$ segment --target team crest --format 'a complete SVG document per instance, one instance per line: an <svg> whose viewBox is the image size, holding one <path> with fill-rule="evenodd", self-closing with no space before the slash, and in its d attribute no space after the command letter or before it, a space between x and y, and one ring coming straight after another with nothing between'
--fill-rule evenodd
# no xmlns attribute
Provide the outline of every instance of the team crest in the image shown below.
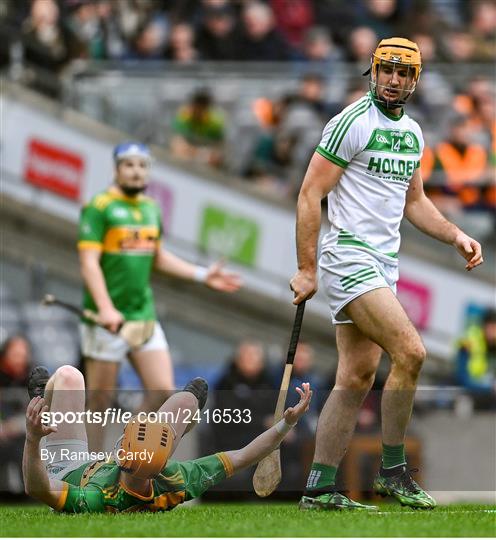
<svg viewBox="0 0 496 540"><path fill-rule="evenodd" d="M414 144L413 138L412 138L410 134L406 134L404 141L408 148L413 148Z"/></svg>

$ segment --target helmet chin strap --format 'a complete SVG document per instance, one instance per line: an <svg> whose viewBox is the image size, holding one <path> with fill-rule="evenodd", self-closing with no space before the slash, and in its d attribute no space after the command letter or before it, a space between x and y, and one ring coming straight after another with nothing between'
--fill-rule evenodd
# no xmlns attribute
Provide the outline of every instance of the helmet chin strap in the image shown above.
<svg viewBox="0 0 496 540"><path fill-rule="evenodd" d="M362 75L370 75L369 80L369 88L374 98L388 109L401 108L404 106L415 90L416 84L413 84L413 87L411 89L407 90L400 88L396 89L401 93L407 92L407 94L404 98L391 101L385 99L380 97L377 92L377 87L380 87L384 89L390 89L391 87L377 84L378 73L376 73L376 78L375 82L372 78L372 69L371 67ZM378 65L378 71L380 68Z"/></svg>

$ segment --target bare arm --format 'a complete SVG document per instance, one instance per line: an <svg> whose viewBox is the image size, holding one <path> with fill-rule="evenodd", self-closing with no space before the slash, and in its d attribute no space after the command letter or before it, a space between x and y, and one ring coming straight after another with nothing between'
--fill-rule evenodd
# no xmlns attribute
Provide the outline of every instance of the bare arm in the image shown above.
<svg viewBox="0 0 496 540"><path fill-rule="evenodd" d="M406 198L405 215L410 222L417 228L426 234L442 242L453 245L458 251L467 261L466 268L469 271L483 262L481 246L478 242L467 235L454 224L448 221L439 211L425 194L423 188L422 177L418 168L410 183Z"/></svg>
<svg viewBox="0 0 496 540"><path fill-rule="evenodd" d="M121 313L116 310L108 292L104 276L100 264L101 251L94 249L80 249L79 253L80 261L80 269L84 282L92 297L98 309L98 315L103 325L107 326L111 331L116 332L124 319Z"/></svg>
<svg viewBox="0 0 496 540"><path fill-rule="evenodd" d="M48 409L43 398L35 397L30 401L26 414L26 439L24 448L22 468L26 493L54 508L58 506L63 488L63 482L55 480L50 480L40 456L40 444L41 438L56 430L54 427L44 426L41 422L41 413L47 411Z"/></svg>
<svg viewBox="0 0 496 540"><path fill-rule="evenodd" d="M299 195L297 207L296 238L298 265L298 271L291 281L291 287L295 294L294 304L298 304L305 299L311 298L317 290L316 261L318 237L321 223L321 201L337 184L343 172L342 168L315 152L308 167Z"/></svg>
<svg viewBox="0 0 496 540"><path fill-rule="evenodd" d="M233 466L235 472L254 464L256 464L278 447L289 431L297 422L301 416L307 412L308 410L312 395L309 383L302 383L302 389L297 387L296 389L300 396L300 402L294 407L290 407L285 411L282 429L281 424L273 426L264 432L243 448L239 450L226 452Z"/></svg>
<svg viewBox="0 0 496 540"><path fill-rule="evenodd" d="M241 281L240 277L237 273L226 271L223 267L223 262L219 262L215 263L208 268L199 267L180 258L172 253L159 247L155 259L155 269L181 279L203 282L207 286L215 290L226 292L233 292L237 290L241 287Z"/></svg>

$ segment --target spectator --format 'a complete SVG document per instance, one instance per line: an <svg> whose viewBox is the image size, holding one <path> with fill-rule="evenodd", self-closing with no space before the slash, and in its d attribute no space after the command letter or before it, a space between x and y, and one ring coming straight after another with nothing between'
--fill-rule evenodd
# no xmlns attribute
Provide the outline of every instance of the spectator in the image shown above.
<svg viewBox="0 0 496 540"><path fill-rule="evenodd" d="M283 61L289 59L289 46L275 28L275 23L273 14L270 8L266 4L256 1L255 2L247 4L243 11L242 17L243 25L243 33L241 37L239 48L240 54L240 60L263 61Z"/></svg>
<svg viewBox="0 0 496 540"><path fill-rule="evenodd" d="M289 102L279 128L279 134L291 138L295 141L291 161L290 193L297 195L310 157L319 141L324 126L332 113L330 106L324 99L325 81L320 75L313 73L307 73L300 81L297 94Z"/></svg>
<svg viewBox="0 0 496 540"><path fill-rule="evenodd" d="M0 412L0 454L2 458L2 466L0 470L0 491L7 491L15 493L23 493L23 487L21 474L22 458L22 451L24 442L25 428L26 385L31 364L30 355L30 345L22 335L13 335L5 341L0 350Z"/></svg>
<svg viewBox="0 0 496 540"><path fill-rule="evenodd" d="M370 28L366 26L360 26L353 29L349 37L348 61L357 62L363 64L369 64L373 52L376 46L378 39L376 33Z"/></svg>
<svg viewBox="0 0 496 540"><path fill-rule="evenodd" d="M483 0L472 2L473 13L470 27L472 35L474 36L474 58L476 61L493 62L496 57L496 6L493 1Z"/></svg>
<svg viewBox="0 0 496 540"><path fill-rule="evenodd" d="M456 63L474 61L475 53L475 42L473 37L464 26L456 29L449 30L442 35L443 52L443 56L446 61Z"/></svg>
<svg viewBox="0 0 496 540"><path fill-rule="evenodd" d="M191 160L217 167L221 165L223 157L224 121L219 111L214 108L212 96L209 91L202 89L195 93L188 104L180 109L174 120L172 128L174 133L171 142L171 151L175 156L185 160Z"/></svg>
<svg viewBox="0 0 496 540"><path fill-rule="evenodd" d="M417 31L411 35L411 40L418 44L422 56L423 64L423 68L421 78L421 84L417 88L412 100L413 104L419 108L419 112L426 121L433 116L437 112L442 111L451 100L452 96L452 91L451 86L442 74L434 65L440 60L438 47L436 39L428 32Z"/></svg>
<svg viewBox="0 0 496 540"><path fill-rule="evenodd" d="M370 28L376 34L376 41L394 35L396 31L396 22L398 18L398 5L397 0L364 0L364 10L359 18L359 24Z"/></svg>
<svg viewBox="0 0 496 540"><path fill-rule="evenodd" d="M68 4L69 11L68 24L72 31L85 46L87 57L96 59L119 58L124 57L128 50L128 46L120 29L117 6L109 0L97 0L94 4L83 0L72 0Z"/></svg>
<svg viewBox="0 0 496 540"><path fill-rule="evenodd" d="M313 3L306 0L271 0L270 5L275 18L277 28L285 39L292 47L296 48L301 46L306 32L314 22L315 19Z"/></svg>
<svg viewBox="0 0 496 540"><path fill-rule="evenodd" d="M59 91L58 83L47 79L46 74L58 75L62 70L73 59L82 57L86 55L85 47L77 38L73 32L61 21L58 6L54 0L33 0L29 16L22 25L22 41L24 48L24 58L27 64L35 68L33 86L41 91L57 97Z"/></svg>
<svg viewBox="0 0 496 540"><path fill-rule="evenodd" d="M137 35L133 41L132 48L127 57L131 59L150 60L158 60L162 58L165 50L167 37L167 23L163 17L156 17L144 23L142 27L138 29Z"/></svg>
<svg viewBox="0 0 496 540"><path fill-rule="evenodd" d="M334 62L343 61L343 52L333 41L327 28L320 26L315 26L308 29L304 37L302 45L302 53L297 59L321 64L323 70L329 70Z"/></svg>
<svg viewBox="0 0 496 540"><path fill-rule="evenodd" d="M83 0L76 1L72 1L69 5L72 9L68 19L68 25L77 37L81 43L85 45L86 55L91 58L106 58L104 39L97 12L96 4L87 2Z"/></svg>
<svg viewBox="0 0 496 540"><path fill-rule="evenodd" d="M484 182L487 164L487 153L483 146L473 142L473 136L466 116L458 115L450 121L449 130L447 138L436 146L434 152L433 172L443 173L443 189L446 194L457 196L463 208L474 207L480 204L481 186Z"/></svg>
<svg viewBox="0 0 496 540"><path fill-rule="evenodd" d="M496 310L489 308L484 312L480 321L476 321L469 325L464 335L459 342L456 357L456 377L458 383L471 392L476 402L481 401L485 403L492 402L492 408L496 405L495 399L496 395Z"/></svg>
<svg viewBox="0 0 496 540"><path fill-rule="evenodd" d="M4 388L12 386L25 386L27 382L30 366L30 361L31 353L28 341L21 335L14 335L5 341L0 350L0 387Z"/></svg>
<svg viewBox="0 0 496 540"><path fill-rule="evenodd" d="M193 28L190 24L184 23L178 23L171 28L169 40L165 53L165 58L182 64L187 64L198 60L199 56L198 52L194 44L195 37Z"/></svg>
<svg viewBox="0 0 496 540"><path fill-rule="evenodd" d="M238 44L235 29L235 20L234 13L230 5L223 5L218 7L214 6L206 7L203 12L203 20L197 34L197 47L203 59L216 61L235 60L239 55Z"/></svg>
<svg viewBox="0 0 496 540"><path fill-rule="evenodd" d="M280 196L294 195L298 191L304 169L308 162L308 158L318 142L322 129L330 115L330 109L324 98L325 81L320 75L313 73L307 73L300 81L297 93L293 95L287 95L280 99L272 111L273 128L263 131L255 145L253 155L244 171L244 176L253 179L262 190Z"/></svg>
<svg viewBox="0 0 496 540"><path fill-rule="evenodd" d="M254 181L261 191L280 197L289 197L291 190L290 181L292 162L292 157L296 142L295 137L282 133L277 133L272 134L266 132L261 135L258 140L254 149L253 156L249 161L244 176Z"/></svg>
<svg viewBox="0 0 496 540"><path fill-rule="evenodd" d="M315 370L315 352L310 343L300 339L296 350L287 398L287 405L292 406L299 402L299 396L294 388L298 385L301 389L302 382L309 382L313 390L312 400L309 411L302 425L307 423L316 422L319 411L327 399L328 389L322 390L320 381L321 377ZM275 373L274 379L274 387L278 387L282 378L282 370L278 369ZM313 435L313 431L314 425L311 432Z"/></svg>
<svg viewBox="0 0 496 540"><path fill-rule="evenodd" d="M212 423L213 444L216 449L221 441L226 446L235 447L246 444L255 436L266 429L271 423L276 400L276 396L270 376L265 364L264 351L261 343L254 340L244 340L239 344L234 357L220 378L215 387L213 408L222 411L237 409L243 411L250 410L251 422L247 423ZM253 492L251 480L254 468L252 467L225 483L232 490Z"/></svg>

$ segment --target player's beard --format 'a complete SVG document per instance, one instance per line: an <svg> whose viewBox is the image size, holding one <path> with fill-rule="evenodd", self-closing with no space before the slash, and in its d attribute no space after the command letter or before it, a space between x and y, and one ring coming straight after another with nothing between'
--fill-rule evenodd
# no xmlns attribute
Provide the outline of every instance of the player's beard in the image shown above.
<svg viewBox="0 0 496 540"><path fill-rule="evenodd" d="M126 196L130 197L134 197L145 191L147 187L146 183L145 185L141 186L127 186L121 185L119 186L120 188Z"/></svg>
<svg viewBox="0 0 496 540"><path fill-rule="evenodd" d="M146 190L148 186L148 182L146 180L140 185L128 185L124 183L117 181L117 184L124 194L129 197L135 197L137 196ZM137 178L133 178L133 180L137 180Z"/></svg>

